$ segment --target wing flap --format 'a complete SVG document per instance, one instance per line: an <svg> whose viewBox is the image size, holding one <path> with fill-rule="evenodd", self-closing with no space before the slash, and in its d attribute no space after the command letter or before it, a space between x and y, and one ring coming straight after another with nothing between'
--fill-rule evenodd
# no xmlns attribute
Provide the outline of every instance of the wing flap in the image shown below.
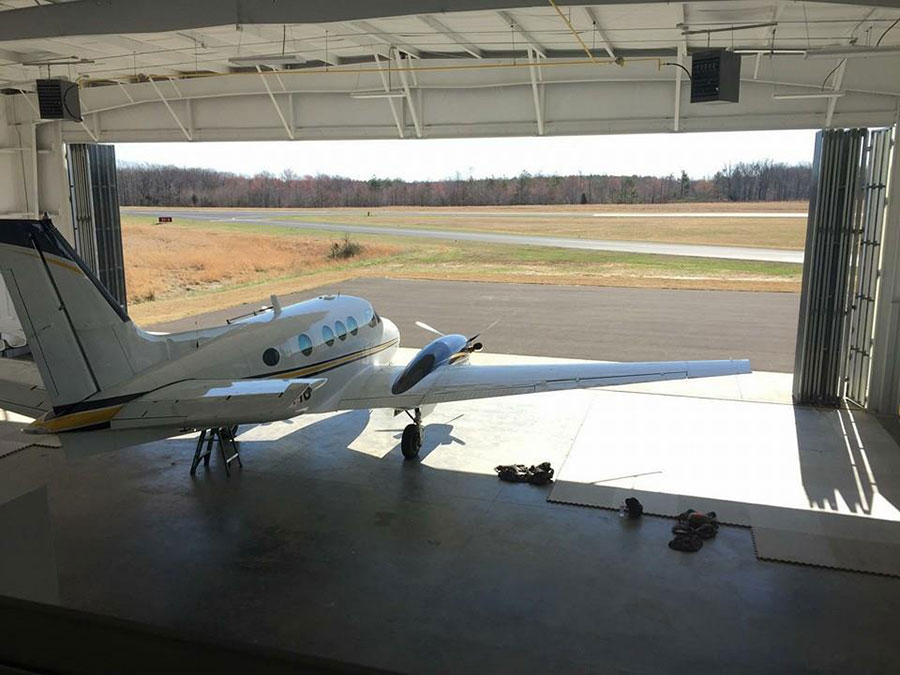
<svg viewBox="0 0 900 675"><path fill-rule="evenodd" d="M719 361L692 361L625 363L590 362L557 364L491 365L470 365L446 366L428 376L406 393L394 396L390 392L391 384L402 369L394 366L374 368L351 394L341 400L340 408L369 407L415 408L424 405L454 401L562 390L600 387L627 384L751 373L749 360L723 360Z"/></svg>
<svg viewBox="0 0 900 675"><path fill-rule="evenodd" d="M200 428L238 424L267 422L291 418L307 410L314 391L326 382L325 378L281 378L243 380L193 380L169 385L125 404L111 420L112 428L131 428L161 426Z"/></svg>

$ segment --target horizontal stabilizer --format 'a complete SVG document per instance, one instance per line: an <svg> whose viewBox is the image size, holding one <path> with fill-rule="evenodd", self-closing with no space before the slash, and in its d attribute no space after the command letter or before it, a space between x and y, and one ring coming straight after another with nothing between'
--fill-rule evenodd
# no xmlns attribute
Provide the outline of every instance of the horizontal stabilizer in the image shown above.
<svg viewBox="0 0 900 675"><path fill-rule="evenodd" d="M211 380L192 380L166 386L125 404L111 420L111 428L131 428L161 426L171 426L185 428L207 428L247 423L258 423L287 419L300 414L308 408L314 392L326 382L326 378L304 379Z"/></svg>

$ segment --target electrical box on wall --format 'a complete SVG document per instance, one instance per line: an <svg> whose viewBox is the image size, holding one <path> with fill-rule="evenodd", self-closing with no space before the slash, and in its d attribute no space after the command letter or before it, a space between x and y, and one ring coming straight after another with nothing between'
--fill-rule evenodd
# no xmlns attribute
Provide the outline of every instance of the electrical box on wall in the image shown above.
<svg viewBox="0 0 900 675"><path fill-rule="evenodd" d="M738 102L740 89L741 56L724 49L714 49L692 54L691 83L691 103L708 102Z"/></svg>
<svg viewBox="0 0 900 675"><path fill-rule="evenodd" d="M65 79L59 78L55 79L38 79L36 83L40 115L41 119L54 119L81 122L82 118L80 107L79 90L78 85Z"/></svg>

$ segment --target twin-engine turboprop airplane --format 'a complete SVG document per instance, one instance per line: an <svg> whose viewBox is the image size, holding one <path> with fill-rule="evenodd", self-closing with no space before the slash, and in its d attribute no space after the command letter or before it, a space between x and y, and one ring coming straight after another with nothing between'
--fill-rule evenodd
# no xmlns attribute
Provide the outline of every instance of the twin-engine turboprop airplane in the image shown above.
<svg viewBox="0 0 900 675"><path fill-rule="evenodd" d="M405 365L390 364L400 342L398 327L378 315L368 301L357 297L328 295L282 308L276 300L272 309L220 327L169 334L147 333L134 324L49 220L0 220L0 269L30 345L41 381L28 375L29 364L11 360L0 362L0 407L36 417L29 430L40 434L101 430L155 429L161 438L193 430L288 419L298 415L350 409L385 408L407 412L413 420L403 431L401 448L404 458L417 457L422 440L422 408L450 401L632 383L749 373L747 360L525 365L471 365L468 356L481 345L462 335L440 335Z"/></svg>

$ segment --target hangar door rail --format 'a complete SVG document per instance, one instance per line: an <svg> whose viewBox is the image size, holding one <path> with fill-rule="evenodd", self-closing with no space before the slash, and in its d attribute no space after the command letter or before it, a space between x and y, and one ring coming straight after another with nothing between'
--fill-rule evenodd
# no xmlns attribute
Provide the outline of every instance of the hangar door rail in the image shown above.
<svg viewBox="0 0 900 675"><path fill-rule="evenodd" d="M881 240L885 214L885 199L892 144L891 130L837 129L819 132L817 136L803 275L794 380L794 400L799 403L838 406L845 397L862 406L866 406L871 356L874 348L875 302L878 286Z"/></svg>

